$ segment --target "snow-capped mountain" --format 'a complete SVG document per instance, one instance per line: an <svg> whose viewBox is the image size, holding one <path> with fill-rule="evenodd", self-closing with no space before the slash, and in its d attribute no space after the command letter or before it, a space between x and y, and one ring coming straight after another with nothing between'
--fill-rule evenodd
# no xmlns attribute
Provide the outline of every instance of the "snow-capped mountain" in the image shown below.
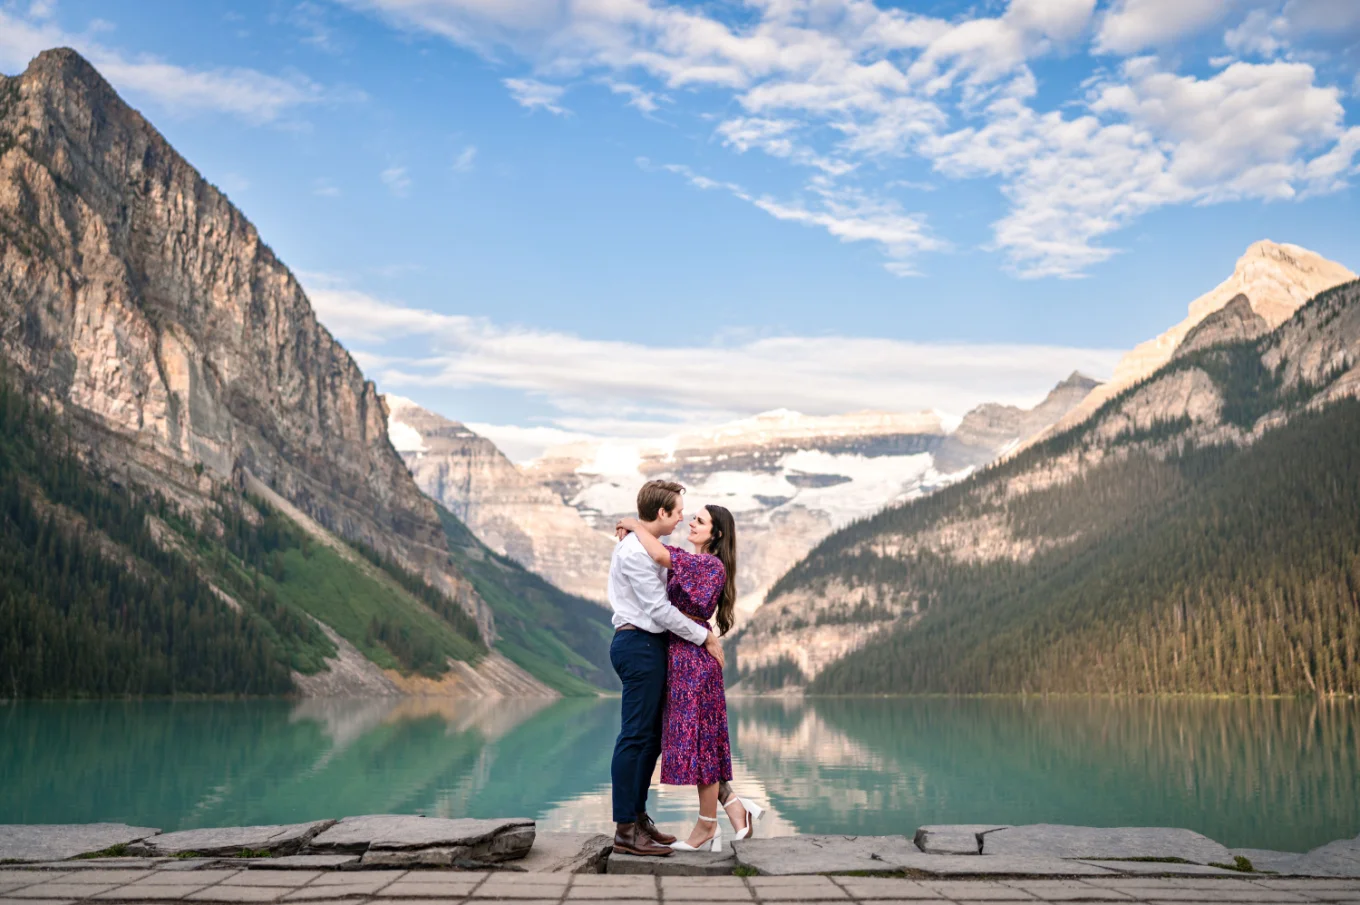
<svg viewBox="0 0 1360 905"><path fill-rule="evenodd" d="M687 513L712 502L729 508L739 522L739 608L747 614L758 607L771 584L827 534L888 505L919 496L957 480L1051 424L1087 395L1096 382L1075 373L1032 410L996 405L979 406L960 421L931 411L912 414L863 412L837 416L809 416L786 410L772 411L705 431L647 444L601 441L554 448L521 468L524 474L551 488L603 533L609 531L618 517L632 513L638 484L653 477L675 480L685 485Z"/></svg>

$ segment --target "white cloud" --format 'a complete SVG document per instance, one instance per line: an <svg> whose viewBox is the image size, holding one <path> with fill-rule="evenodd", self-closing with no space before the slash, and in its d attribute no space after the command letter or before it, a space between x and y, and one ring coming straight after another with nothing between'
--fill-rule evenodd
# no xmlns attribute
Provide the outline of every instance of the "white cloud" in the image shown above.
<svg viewBox="0 0 1360 905"><path fill-rule="evenodd" d="M1324 40L1345 45L1360 36L1360 4L1349 0L1289 0L1281 8L1278 2L1252 11L1239 25L1225 33L1224 41L1228 48L1239 54L1267 57L1285 54L1298 42L1319 36Z"/></svg>
<svg viewBox="0 0 1360 905"><path fill-rule="evenodd" d="M1241 198L1275 200L1336 188L1343 183L1355 151L1336 89L1316 86L1312 67L1305 63L1233 64L1206 80L1164 72L1151 57L1126 61L1118 79L1094 85L1086 114L1068 119L1058 113L1038 114L1020 101L1006 100L990 106L985 127L963 129L928 141L923 150L947 176L1001 175L1013 209L994 226L997 245L1008 251L1020 276L1071 276L1115 253L1095 242L1140 214L1168 204L1217 202Z"/></svg>
<svg viewBox="0 0 1360 905"><path fill-rule="evenodd" d="M889 261L883 266L897 276L915 275L916 271L909 261L918 251L943 249L944 244L929 232L923 215L904 212L894 200L883 200L854 188L839 185L828 177L814 177L807 185L809 199L781 201L768 196L755 196L737 184L714 180L695 173L684 165L668 164L661 169L683 176L691 185L704 190L723 190L780 220L821 228L841 241L850 243L865 241L877 244Z"/></svg>
<svg viewBox="0 0 1360 905"><path fill-rule="evenodd" d="M1126 55L1171 43L1200 32L1224 18L1238 5L1237 0L1120 0L1101 17L1095 43L1096 52Z"/></svg>
<svg viewBox="0 0 1360 905"><path fill-rule="evenodd" d="M564 115L569 112L557 103L565 92L565 87L546 83L531 78L509 78L502 81L509 90L514 100L522 106L530 110L542 109L557 115Z"/></svg>
<svg viewBox="0 0 1360 905"><path fill-rule="evenodd" d="M465 425L474 432L492 441L498 449L514 462L525 462L538 457L548 448L583 441L588 441L600 436L598 427L587 433L540 425L526 426L470 422ZM630 429L636 429L638 425L629 425Z"/></svg>
<svg viewBox="0 0 1360 905"><path fill-rule="evenodd" d="M603 82L613 94L624 96L628 98L627 105L639 110L644 114L650 114L659 109L658 99L659 95L633 84L607 79Z"/></svg>
<svg viewBox="0 0 1360 905"><path fill-rule="evenodd" d="M26 21L0 9L0 68L10 72L20 71L42 50L58 47L71 47L86 57L119 92L150 99L170 113L187 113L209 111L229 114L256 124L276 121L293 108L330 101L340 97L302 75L279 77L248 68L226 67L207 70L186 68L143 55L132 60L84 35L66 32L51 24Z"/></svg>
<svg viewBox="0 0 1360 905"><path fill-rule="evenodd" d="M995 14L937 18L865 0L749 0L740 4L691 4L659 0L346 0L408 29L444 36L501 62L506 52L534 75L504 81L521 105L561 113L562 81L583 78L605 83L647 113L657 90L695 89L695 97L716 97L721 113L714 137L736 154L758 152L800 167L801 201L784 184L772 192L686 171L695 186L723 189L782 220L817 227L844 241L871 241L883 248L892 272L911 272L911 254L948 247L916 213L900 210L891 192L907 160L951 179L994 178L1010 208L993 223L994 244L1015 272L1028 276L1076 276L1118 252L1100 241L1156 207L1242 198L1283 199L1344 187L1354 155L1336 90L1319 83L1316 70L1295 59L1292 69L1263 69L1227 60L1213 77L1188 76L1145 59L1126 60L1112 73L1098 70L1072 99L1041 92L1032 61L1079 47L1093 31L1097 51L1125 55L1170 45L1245 12L1227 39L1237 53L1272 55L1305 33L1333 40L1360 30L1358 0L1116 0L1098 13L1095 0L1011 0Z"/></svg>
<svg viewBox="0 0 1360 905"><path fill-rule="evenodd" d="M318 179L314 181L313 190L313 194L320 197L339 197L341 194L341 190L326 180L322 179Z"/></svg>
<svg viewBox="0 0 1360 905"><path fill-rule="evenodd" d="M477 148L473 145L468 145L461 151L455 159L452 167L455 172L462 173L471 172L474 167L477 154Z"/></svg>
<svg viewBox="0 0 1360 905"><path fill-rule="evenodd" d="M412 185L412 181L406 168L401 166L392 166L380 172L380 179L393 195L397 197L406 197Z"/></svg>
<svg viewBox="0 0 1360 905"><path fill-rule="evenodd" d="M1097 375L1109 374L1120 353L1112 350L997 344L936 344L853 337L764 337L726 345L654 346L499 325L483 319L408 308L357 292L323 285L308 292L320 319L342 342L359 347L356 356L385 391L496 387L548 401L559 414L547 428L587 434L600 418L622 419L611 428L623 434L625 423L654 425L659 417L675 425L719 422L784 406L812 414L834 414L871 408L891 411L942 410L959 414L985 400L1031 405L1075 367ZM676 381L680 372L723 373L719 381ZM400 356L371 349L393 341L405 350Z"/></svg>

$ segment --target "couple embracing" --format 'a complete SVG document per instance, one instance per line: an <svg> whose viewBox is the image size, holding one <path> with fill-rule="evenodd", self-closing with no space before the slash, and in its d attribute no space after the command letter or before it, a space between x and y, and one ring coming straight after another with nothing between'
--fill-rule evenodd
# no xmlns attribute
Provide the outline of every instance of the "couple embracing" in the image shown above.
<svg viewBox="0 0 1360 905"><path fill-rule="evenodd" d="M694 554L660 542L683 520L683 487L675 482L649 481L639 490L636 518L621 519L616 529L620 540L611 559L608 592L615 630L610 652L611 662L622 683L622 723L611 765L616 854L669 855L673 851L722 851L722 835L716 812L721 803L739 840L749 836L763 809L731 792L732 771L723 676L724 656L719 636L731 629L735 607L736 531L731 512L715 504L700 508L688 525ZM698 787L699 817L686 842L660 831L646 812L646 800L657 758L662 758L661 783ZM715 616L719 632L715 635L707 621Z"/></svg>

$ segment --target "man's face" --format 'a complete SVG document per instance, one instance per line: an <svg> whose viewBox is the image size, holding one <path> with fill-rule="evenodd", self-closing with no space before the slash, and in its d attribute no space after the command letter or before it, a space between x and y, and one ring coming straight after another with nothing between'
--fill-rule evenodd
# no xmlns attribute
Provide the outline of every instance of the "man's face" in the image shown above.
<svg viewBox="0 0 1360 905"><path fill-rule="evenodd" d="M683 518L683 502L677 502L673 510L660 509L658 520L664 529L663 536L670 534Z"/></svg>

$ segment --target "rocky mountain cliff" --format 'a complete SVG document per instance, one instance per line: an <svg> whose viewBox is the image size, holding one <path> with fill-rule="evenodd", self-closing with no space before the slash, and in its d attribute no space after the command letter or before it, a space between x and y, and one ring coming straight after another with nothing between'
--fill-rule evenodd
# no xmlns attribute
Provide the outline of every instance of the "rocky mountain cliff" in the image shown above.
<svg viewBox="0 0 1360 905"><path fill-rule="evenodd" d="M831 536L780 580L739 642L739 669L747 688L775 688L807 682L820 691L1355 691L1360 677L1353 639L1360 637L1353 587L1360 561L1360 475L1352 452L1360 423L1360 388L1360 281L1320 293L1272 331L1267 327L1281 309L1232 298L1202 317L1154 373L1116 393L1082 422L930 498L897 507ZM1288 245L1293 261L1321 259Z"/></svg>
<svg viewBox="0 0 1360 905"><path fill-rule="evenodd" d="M613 537L592 527L551 488L525 475L491 442L456 422L426 410L406 399L388 394L388 432L420 488L465 523L481 541L498 554L510 557L567 592L604 603L609 563L614 545Z"/></svg>
<svg viewBox="0 0 1360 905"><path fill-rule="evenodd" d="M1269 330L1278 327L1311 298L1330 288L1355 279L1357 275L1347 268L1299 246L1262 240L1251 245L1237 261L1232 274L1218 286L1191 302L1187 318L1160 335L1137 346L1120 360L1110 381L1094 388L1084 400L1050 428L1032 438L1034 442L1072 427L1089 417L1107 401L1154 372L1168 361L1190 333L1205 319L1241 297Z"/></svg>
<svg viewBox="0 0 1360 905"><path fill-rule="evenodd" d="M361 545L429 583L441 596L474 618L483 644L495 644L497 633L493 611L450 562L448 544L433 502L421 493L388 439L384 409L373 385L318 320L298 282L231 202L197 173L141 115L124 103L91 65L72 50L44 51L21 76L0 79L0 358L18 379L64 413L90 461L122 482L154 490L188 513L209 513L224 487L250 491L345 541ZM520 690L543 686L493 652L479 662Z"/></svg>

